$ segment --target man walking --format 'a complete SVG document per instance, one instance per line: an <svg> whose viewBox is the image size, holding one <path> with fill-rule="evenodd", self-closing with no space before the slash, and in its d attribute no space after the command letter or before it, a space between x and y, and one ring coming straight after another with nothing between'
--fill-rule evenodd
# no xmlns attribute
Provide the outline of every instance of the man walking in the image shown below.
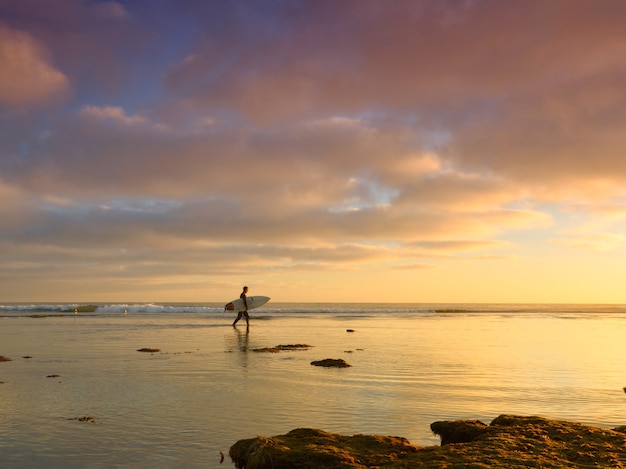
<svg viewBox="0 0 626 469"><path fill-rule="evenodd" d="M249 327L249 319L248 310L247 297L248 287L244 285L242 293L241 292L240 297L243 301L245 309L244 311L239 311L237 317L233 323L233 327L235 327L236 323L243 317L245 316L246 322L247 327Z"/></svg>

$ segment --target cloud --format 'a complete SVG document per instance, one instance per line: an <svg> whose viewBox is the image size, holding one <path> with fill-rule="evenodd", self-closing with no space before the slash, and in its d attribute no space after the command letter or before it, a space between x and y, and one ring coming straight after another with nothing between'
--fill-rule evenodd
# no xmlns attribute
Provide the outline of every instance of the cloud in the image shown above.
<svg viewBox="0 0 626 469"><path fill-rule="evenodd" d="M626 218L626 203L619 201L611 202L610 200L603 203L574 203L564 204L562 208L565 213L580 214L585 214L596 219L599 218L608 221L616 221Z"/></svg>
<svg viewBox="0 0 626 469"><path fill-rule="evenodd" d="M2 220L2 225L0 229L0 240L9 240L12 242L19 242L19 235L32 223L36 223L37 215L37 201L26 191L17 185L0 179L0 216Z"/></svg>
<svg viewBox="0 0 626 469"><path fill-rule="evenodd" d="M128 116L122 107L116 106L106 106L102 107L87 105L81 109L80 114L82 116L90 118L116 121L125 124L137 124L146 123L147 119L140 116Z"/></svg>
<svg viewBox="0 0 626 469"><path fill-rule="evenodd" d="M122 20L129 18L129 14L124 5L116 1L104 1L91 4L90 8L94 15L101 19Z"/></svg>
<svg viewBox="0 0 626 469"><path fill-rule="evenodd" d="M577 0L556 0L529 7L497 1L341 2L244 2L165 1L149 7L139 2L79 2L67 0L44 16L38 2L1 4L0 14L12 28L0 28L0 104L31 108L63 96L53 112L0 115L5 132L0 140L0 212L6 221L0 229L4 265L24 278L32 265L49 272L54 264L72 266L73 274L102 272L116 287L123 278L143 279L150 288L164 280L159 271L178 272L192 283L202 279L207 266L226 275L243 275L249 265L265 273L375 269L391 273L395 266L413 275L441 260L502 258L503 249L513 257L524 248L526 234L578 246L619 248L626 177L625 141L626 107L623 28L624 2L607 0L600 6Z"/></svg>
<svg viewBox="0 0 626 469"><path fill-rule="evenodd" d="M620 250L626 246L626 225L624 221L626 217L626 206L622 201L607 202L600 203L579 203L565 204L562 209L563 217L567 217L567 224L562 221L560 233L552 241L556 244L585 251L595 251L604 252Z"/></svg>
<svg viewBox="0 0 626 469"><path fill-rule="evenodd" d="M622 233L596 232L586 233L582 230L578 230L568 236L556 238L552 241L559 244L580 250L606 252L624 248L626 245L626 236Z"/></svg>
<svg viewBox="0 0 626 469"><path fill-rule="evenodd" d="M488 174L484 175L476 174L466 174L456 171L448 170L444 171L431 172L428 177L417 180L411 185L405 187L398 197L398 203L402 205L418 205L424 209L458 211L464 212L489 210L518 202L528 196L528 188L506 181L506 179Z"/></svg>
<svg viewBox="0 0 626 469"><path fill-rule="evenodd" d="M69 90L69 80L64 74L53 66L49 60L48 53L42 44L26 32L7 28L0 25L0 68L2 72L0 76L0 104L18 107L27 107L43 104L65 97Z"/></svg>
<svg viewBox="0 0 626 469"><path fill-rule="evenodd" d="M431 269L435 267L435 266L428 264L401 264L403 265L399 265L391 267L391 270L410 271L420 270L427 269Z"/></svg>
<svg viewBox="0 0 626 469"><path fill-rule="evenodd" d="M192 97L197 106L231 108L264 126L315 115L314 123L353 125L378 112L411 120L416 133L447 131L450 138L446 159L463 172L492 172L538 186L548 184L565 193L584 189L590 178L624 179L624 95L621 85L626 77L620 59L626 51L618 18L626 12L623 2L607 1L602 8L590 9L586 2L554 1L530 10L524 6L486 0L478 2L444 2L396 3L381 8L377 2L364 1L357 4L316 2L315 8L305 4L295 11L277 8L274 29L256 30L257 36L243 34L239 42L229 46L232 36L200 35L192 50L194 60L171 71L164 83L173 91ZM244 6L244 14L264 16L251 4ZM236 24L242 18L232 14L226 19Z"/></svg>
<svg viewBox="0 0 626 469"><path fill-rule="evenodd" d="M510 242L497 240L480 240L455 240L451 241L445 240L441 241L437 240L433 241L418 241L409 243L409 246L418 249L424 249L425 251L430 253L435 252L461 252L483 250L487 249L510 248L511 244Z"/></svg>

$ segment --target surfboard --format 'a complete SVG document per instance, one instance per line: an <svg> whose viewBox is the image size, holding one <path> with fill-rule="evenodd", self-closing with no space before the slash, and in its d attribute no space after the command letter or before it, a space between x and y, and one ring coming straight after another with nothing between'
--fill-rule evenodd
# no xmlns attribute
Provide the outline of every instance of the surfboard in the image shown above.
<svg viewBox="0 0 626 469"><path fill-rule="evenodd" d="M271 298L264 296L248 296L247 299L248 310L257 308L267 303ZM225 305L225 310L236 311L245 311L246 309L242 298L238 298L230 302Z"/></svg>

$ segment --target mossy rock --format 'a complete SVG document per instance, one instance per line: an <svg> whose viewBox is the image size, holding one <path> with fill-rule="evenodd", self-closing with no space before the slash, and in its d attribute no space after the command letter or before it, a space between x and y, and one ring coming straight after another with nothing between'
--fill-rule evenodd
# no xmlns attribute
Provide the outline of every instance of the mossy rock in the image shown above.
<svg viewBox="0 0 626 469"><path fill-rule="evenodd" d="M516 468L557 468L626 467L626 434L617 431L599 428L578 423L547 419L540 417L526 417L502 415L488 425L476 420L435 422L431 427L448 440L447 444L440 446L418 447L401 437L373 435L361 435L345 436L314 429L296 429L286 434L269 438L261 437L237 441L230 449L229 455L237 468L256 469L318 468L361 469L372 467L395 469L422 468L461 468L484 469L497 467Z"/></svg>
<svg viewBox="0 0 626 469"><path fill-rule="evenodd" d="M260 437L239 441L230 448L229 455L237 468L255 469L332 468L340 469L374 467L385 467L388 462L415 452L419 449L412 445L404 438L364 435L345 436L308 428L294 429L286 435L269 438Z"/></svg>

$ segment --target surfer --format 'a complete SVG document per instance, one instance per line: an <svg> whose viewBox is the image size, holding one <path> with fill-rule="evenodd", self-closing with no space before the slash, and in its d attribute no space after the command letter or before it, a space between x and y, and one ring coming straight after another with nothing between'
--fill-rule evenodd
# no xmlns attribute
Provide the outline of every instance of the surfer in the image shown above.
<svg viewBox="0 0 626 469"><path fill-rule="evenodd" d="M249 327L249 319L248 310L247 297L248 287L244 285L242 293L241 292L240 297L243 301L245 307L245 311L239 311L237 317L233 323L233 328L239 320L243 317L245 316L246 322L247 327Z"/></svg>

